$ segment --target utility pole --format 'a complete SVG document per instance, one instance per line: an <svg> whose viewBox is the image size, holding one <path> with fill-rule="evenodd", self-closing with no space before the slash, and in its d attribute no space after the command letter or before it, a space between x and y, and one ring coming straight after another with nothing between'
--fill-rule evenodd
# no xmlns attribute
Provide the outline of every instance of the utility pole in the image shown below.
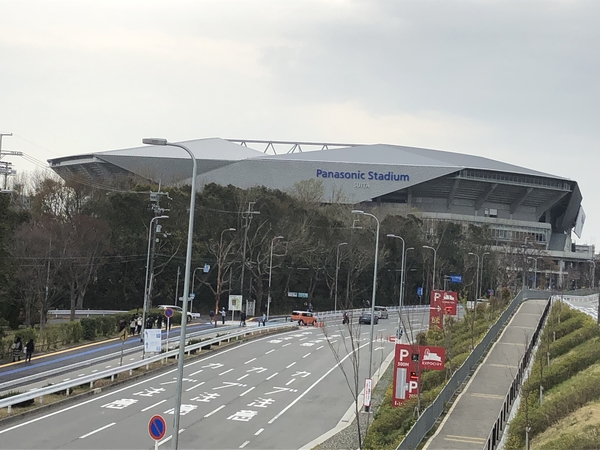
<svg viewBox="0 0 600 450"><path fill-rule="evenodd" d="M156 233L161 233L162 227L160 224L156 223L152 233L151 253L149 269L148 298L148 309L152 308L152 295L151 297L154 277L154 266L156 245L159 240L156 236ZM155 217L163 215L170 210L160 207L160 197L165 195L170 199L167 193L161 192L159 184L158 192L150 192L150 196L149 201L151 202L150 209L155 213ZM142 327L146 327L144 323Z"/></svg>
<svg viewBox="0 0 600 450"><path fill-rule="evenodd" d="M244 215L245 222L244 239L242 257L241 279L240 282L240 294L242 297L242 308L245 308L244 295L244 276L246 261L246 248L249 223L252 219L254 214L260 214L260 211L254 211L253 209L256 202L249 202L247 211Z"/></svg>
<svg viewBox="0 0 600 450"><path fill-rule="evenodd" d="M0 133L0 175L4 175L3 191L7 191L8 185L7 181L9 175L13 175L17 173L12 167L12 163L7 161L1 161L3 156L9 156L7 155L16 156L21 156L24 154L21 152L12 151L4 152L2 150L2 136L12 136L12 133Z"/></svg>

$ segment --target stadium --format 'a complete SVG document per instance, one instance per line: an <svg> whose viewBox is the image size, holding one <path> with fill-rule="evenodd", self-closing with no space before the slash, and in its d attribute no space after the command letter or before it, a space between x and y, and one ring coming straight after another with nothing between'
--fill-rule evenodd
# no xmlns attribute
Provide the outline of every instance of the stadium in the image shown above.
<svg viewBox="0 0 600 450"><path fill-rule="evenodd" d="M323 188L322 202L344 203L382 216L416 214L423 220L425 233L431 233L440 222L449 221L464 224L485 225L491 234L494 250L522 254L521 268L507 261L507 270L539 273L527 279L540 279L538 287L563 287L567 278L572 287L585 287L594 284L593 271L594 246L574 245L571 236L573 231L579 238L586 218L581 205L582 195L576 181L483 157L444 151L385 144L365 145L330 143L267 141L208 138L182 142L195 156L198 164L197 189L208 183L232 185L245 189L261 185L269 188L289 191L302 182L318 182ZM171 146L142 146L133 148L49 159L50 167L65 180L74 177L95 182L141 179L164 186L190 182L191 168L189 155L182 150ZM537 268L537 259L543 260L541 266ZM535 270L529 259L535 259ZM524 274L523 283L529 283Z"/></svg>

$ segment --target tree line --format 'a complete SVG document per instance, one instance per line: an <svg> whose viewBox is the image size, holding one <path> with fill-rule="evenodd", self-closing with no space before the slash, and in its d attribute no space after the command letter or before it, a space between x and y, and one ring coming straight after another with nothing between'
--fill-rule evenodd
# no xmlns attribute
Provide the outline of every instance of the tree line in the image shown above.
<svg viewBox="0 0 600 450"><path fill-rule="evenodd" d="M161 192L159 211L149 196L151 192L158 192L158 186L140 183L110 188L62 180L52 176L39 176L15 187L13 193L0 195L0 315L13 326L45 323L47 311L54 308L75 310L84 308L128 310L142 308L149 234L152 238L152 287L151 304L174 304L182 292L185 259L190 186L170 187ZM298 183L290 193L259 187L244 190L232 186L206 185L197 193L192 257L194 309L205 314L217 305L228 307L228 294L240 294L242 266L244 270L243 296L256 301L256 315L265 311L271 274L271 314L287 314L294 309L304 309L309 302L316 311L333 309L337 289L338 309L364 306L371 299L376 224L371 218L351 213L351 205L340 203L324 203L322 185L317 180ZM417 296L418 286L426 293L433 287L433 253L423 245L436 248L436 286L443 287L444 275L461 274L463 282L447 286L472 296L475 284L476 260L467 254L489 251L491 242L487 228L446 222L427 230L417 214L382 217L379 242L377 304L398 305L402 247L398 239L386 238L387 233L403 237L407 247L405 304L428 303L427 295ZM483 271L482 286L494 288L511 282L499 270L504 263L494 255L487 258ZM157 214L168 215L168 219L159 219L160 231L150 230L151 221ZM289 292L307 294L300 297L288 297ZM254 213L248 214L250 202Z"/></svg>

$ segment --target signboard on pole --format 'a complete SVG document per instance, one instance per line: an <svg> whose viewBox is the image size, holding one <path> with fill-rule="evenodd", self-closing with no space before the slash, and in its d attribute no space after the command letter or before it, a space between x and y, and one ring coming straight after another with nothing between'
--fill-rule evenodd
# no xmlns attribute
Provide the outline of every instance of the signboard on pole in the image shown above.
<svg viewBox="0 0 600 450"><path fill-rule="evenodd" d="M419 348L419 366L421 370L444 370L445 352L445 347L438 347L421 345Z"/></svg>
<svg viewBox="0 0 600 450"><path fill-rule="evenodd" d="M365 380L364 393L364 400L363 405L365 408L369 408L371 404L372 390L372 379L370 378L366 378Z"/></svg>
<svg viewBox="0 0 600 450"><path fill-rule="evenodd" d="M446 291L432 290L430 294L430 327L437 327L441 329L443 328L443 323L442 319L444 315L457 315L457 293L452 291Z"/></svg>
<svg viewBox="0 0 600 450"><path fill-rule="evenodd" d="M144 352L150 352L161 353L161 329L144 329Z"/></svg>
<svg viewBox="0 0 600 450"><path fill-rule="evenodd" d="M462 283L462 276L460 275L450 275L449 277L449 281L453 283Z"/></svg>
<svg viewBox="0 0 600 450"><path fill-rule="evenodd" d="M413 346L406 344L395 344L395 353L393 377L393 385L392 406L398 406L408 399L415 397L418 393L419 385L416 369L418 366L418 352L418 346Z"/></svg>
<svg viewBox="0 0 600 450"><path fill-rule="evenodd" d="M242 296L240 295L229 295L229 308L227 308L231 311L241 311L242 305Z"/></svg>
<svg viewBox="0 0 600 450"><path fill-rule="evenodd" d="M153 415L149 421L148 426L148 431L150 436L153 440L158 441L162 439L166 433L166 425L165 421L162 416L158 415Z"/></svg>

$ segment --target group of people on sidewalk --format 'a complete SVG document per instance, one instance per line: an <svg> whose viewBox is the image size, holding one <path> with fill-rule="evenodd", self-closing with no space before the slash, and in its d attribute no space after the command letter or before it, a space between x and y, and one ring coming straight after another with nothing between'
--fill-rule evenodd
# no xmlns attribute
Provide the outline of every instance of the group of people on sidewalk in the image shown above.
<svg viewBox="0 0 600 450"><path fill-rule="evenodd" d="M21 355L23 352L23 346L21 337L17 336L15 340L11 347L13 359L13 362L21 360ZM33 339L30 339L25 346L25 362L30 362L31 360L34 349L34 343Z"/></svg>
<svg viewBox="0 0 600 450"><path fill-rule="evenodd" d="M219 311L218 312L221 317L222 322L223 326L225 324L226 316L227 313L224 307ZM215 313L212 309L209 313L210 321L210 323L214 323L218 320L215 316Z"/></svg>

